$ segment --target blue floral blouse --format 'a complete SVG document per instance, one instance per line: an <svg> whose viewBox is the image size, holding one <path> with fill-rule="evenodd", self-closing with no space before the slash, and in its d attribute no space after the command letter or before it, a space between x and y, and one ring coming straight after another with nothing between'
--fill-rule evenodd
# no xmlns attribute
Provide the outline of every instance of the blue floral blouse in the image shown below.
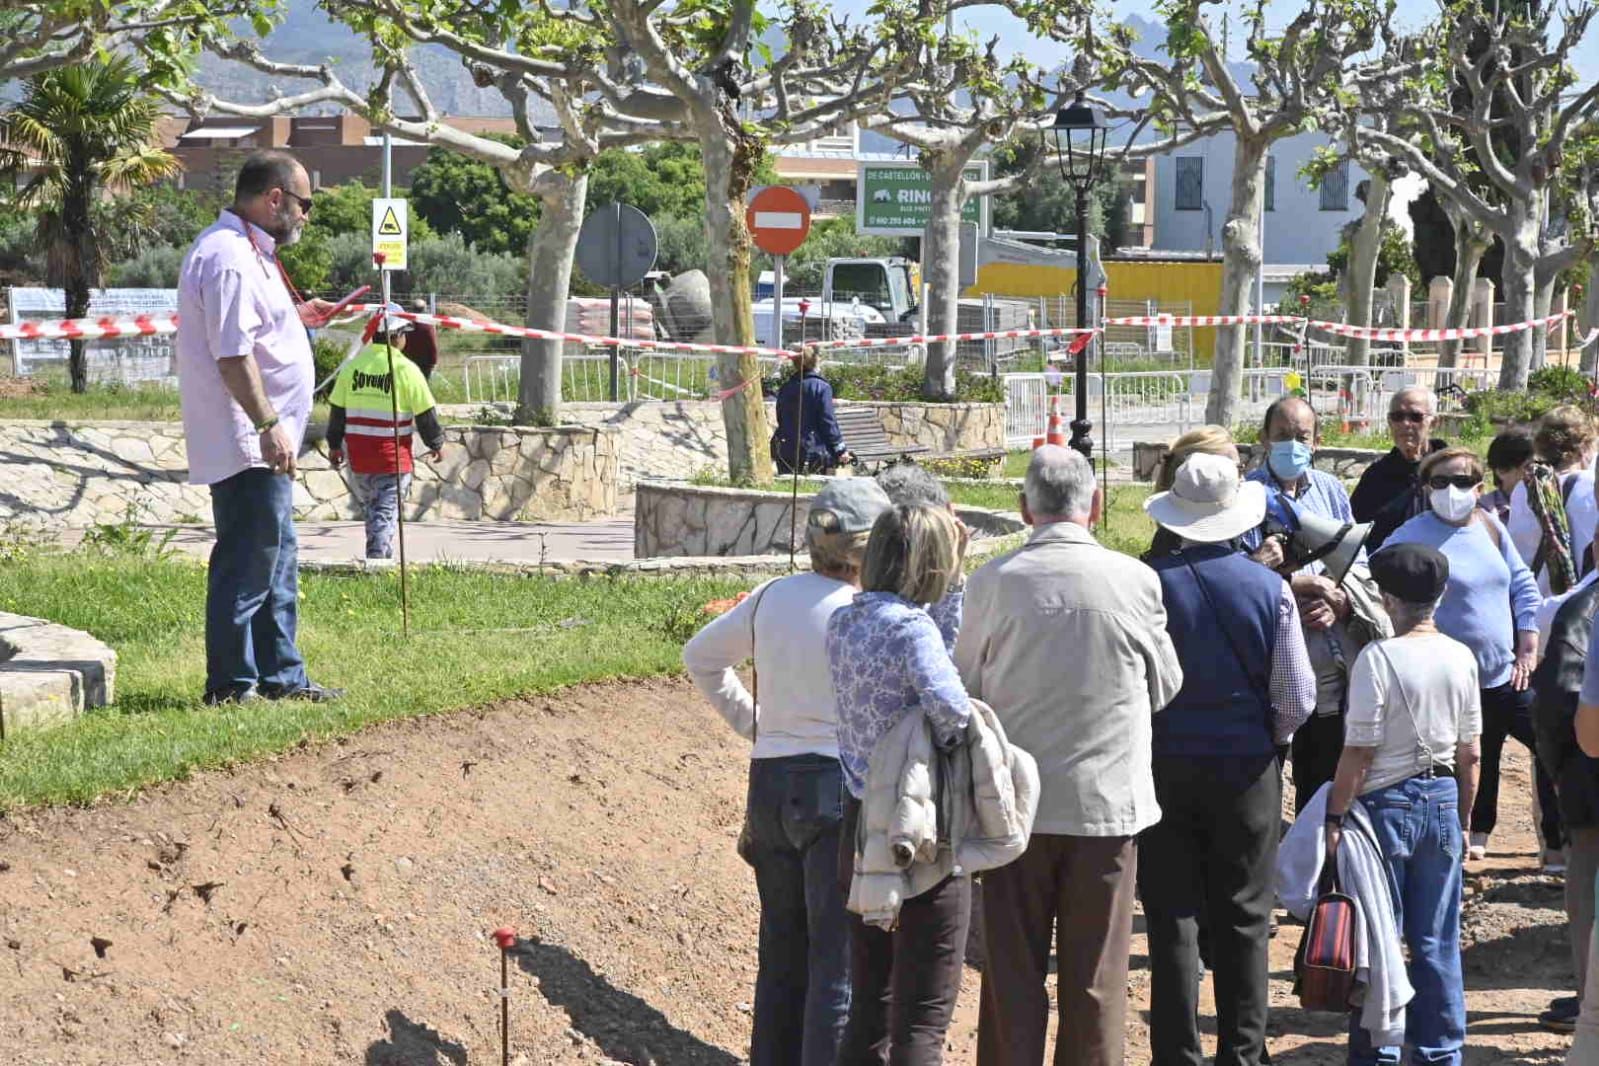
<svg viewBox="0 0 1599 1066"><path fill-rule="evenodd" d="M958 589L928 610L887 592L865 592L830 616L826 643L838 715L839 748L846 786L856 799L863 798L869 757L877 742L908 713L919 709L926 714L939 741L949 742L964 729L970 714L970 701L950 656L962 617L963 591Z"/></svg>

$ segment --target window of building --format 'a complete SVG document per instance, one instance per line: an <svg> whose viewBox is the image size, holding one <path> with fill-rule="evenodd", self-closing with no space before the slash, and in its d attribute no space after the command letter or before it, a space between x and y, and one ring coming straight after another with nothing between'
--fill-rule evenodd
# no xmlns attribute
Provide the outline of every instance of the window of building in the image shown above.
<svg viewBox="0 0 1599 1066"><path fill-rule="evenodd" d="M1175 209L1181 211L1197 211L1203 208L1203 157L1176 157L1176 168Z"/></svg>
<svg viewBox="0 0 1599 1066"><path fill-rule="evenodd" d="M1265 160L1264 187L1264 211L1275 211L1275 156L1268 155Z"/></svg>
<svg viewBox="0 0 1599 1066"><path fill-rule="evenodd" d="M1348 211L1349 181L1348 160L1339 162L1325 173L1320 182L1320 209L1324 211Z"/></svg>

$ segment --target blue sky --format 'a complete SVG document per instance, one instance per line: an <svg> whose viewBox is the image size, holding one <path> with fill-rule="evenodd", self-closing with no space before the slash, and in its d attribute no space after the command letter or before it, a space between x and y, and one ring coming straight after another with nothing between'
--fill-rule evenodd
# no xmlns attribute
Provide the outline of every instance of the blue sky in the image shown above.
<svg viewBox="0 0 1599 1066"><path fill-rule="evenodd" d="M961 20L976 29L985 37L1000 34L1002 46L1014 51L1024 51L1030 60L1047 68L1070 59L1069 49L1054 42L1036 40L1012 17L996 9L976 9L965 14ZM1422 25L1438 10L1436 0L1398 0L1396 18L1402 28L1413 29ZM1599 75L1599 20L1596 20L1576 58L1579 72L1589 80ZM1146 19L1153 18L1153 3L1148 0L1110 0L1118 16L1137 15ZM1280 19L1267 19L1285 24L1299 8L1299 4L1282 0L1271 0L1267 12L1280 13ZM866 0L835 0L834 7L858 16L867 6ZM1212 18L1219 18L1218 8L1212 8ZM1228 5L1236 10L1241 6L1233 3Z"/></svg>

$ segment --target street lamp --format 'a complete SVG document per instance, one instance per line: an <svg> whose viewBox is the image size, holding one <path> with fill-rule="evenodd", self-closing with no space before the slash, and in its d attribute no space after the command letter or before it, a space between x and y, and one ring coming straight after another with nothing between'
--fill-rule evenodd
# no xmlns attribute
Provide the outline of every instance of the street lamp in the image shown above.
<svg viewBox="0 0 1599 1066"><path fill-rule="evenodd" d="M1078 329L1088 326L1087 248L1086 238L1088 197L1103 164L1108 136L1108 126L1099 110L1085 103L1083 91L1079 90L1070 106L1059 111L1050 130L1054 138L1058 161L1063 178L1074 190L1077 242L1076 318ZM1087 403L1087 371L1090 345L1086 344L1077 352L1075 413L1069 445L1091 459L1093 446Z"/></svg>

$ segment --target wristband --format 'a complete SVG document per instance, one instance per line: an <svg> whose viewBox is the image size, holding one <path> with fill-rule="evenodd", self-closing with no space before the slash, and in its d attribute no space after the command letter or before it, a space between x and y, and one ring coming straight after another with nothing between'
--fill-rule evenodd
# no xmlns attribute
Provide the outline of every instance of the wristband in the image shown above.
<svg viewBox="0 0 1599 1066"><path fill-rule="evenodd" d="M275 414L259 423L255 424L255 429L258 433L264 433L279 424L280 420L278 415Z"/></svg>
<svg viewBox="0 0 1599 1066"><path fill-rule="evenodd" d="M1329 812L1324 821L1326 825L1343 828L1347 816L1347 812L1343 814L1334 814Z"/></svg>

